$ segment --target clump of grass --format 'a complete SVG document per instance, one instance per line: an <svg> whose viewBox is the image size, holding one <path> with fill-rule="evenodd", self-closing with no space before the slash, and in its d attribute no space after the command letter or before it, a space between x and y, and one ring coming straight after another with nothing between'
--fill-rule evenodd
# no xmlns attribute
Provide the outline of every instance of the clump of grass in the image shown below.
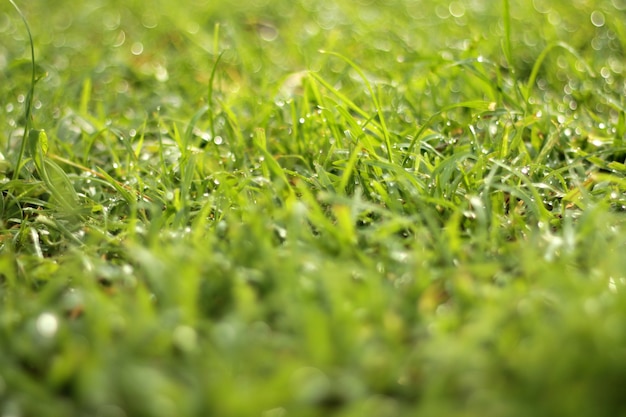
<svg viewBox="0 0 626 417"><path fill-rule="evenodd" d="M623 12L614 2L489 5L465 2L339 2L292 2L174 5L113 2L63 8L64 3L24 5L28 40L21 38L12 14L0 14L0 32L12 41L0 48L1 92L10 101L0 112L0 144L6 157L0 184L0 415L299 415L542 415L613 416L624 412L621 399L624 293L625 121L621 60L624 41L617 16ZM16 116L16 103L25 104L25 116Z"/></svg>

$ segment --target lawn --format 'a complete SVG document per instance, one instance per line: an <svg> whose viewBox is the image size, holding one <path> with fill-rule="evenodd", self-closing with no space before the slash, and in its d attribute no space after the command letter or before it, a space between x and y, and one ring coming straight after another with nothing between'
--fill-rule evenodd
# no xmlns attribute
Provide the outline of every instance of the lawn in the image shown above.
<svg viewBox="0 0 626 417"><path fill-rule="evenodd" d="M583 417L626 416L626 2L622 0L536 0L519 2L476 0L244 0L230 4L197 0L21 1L2 0L0 8L0 417L94 416L125 417L213 416L220 417L572 416Z"/></svg>

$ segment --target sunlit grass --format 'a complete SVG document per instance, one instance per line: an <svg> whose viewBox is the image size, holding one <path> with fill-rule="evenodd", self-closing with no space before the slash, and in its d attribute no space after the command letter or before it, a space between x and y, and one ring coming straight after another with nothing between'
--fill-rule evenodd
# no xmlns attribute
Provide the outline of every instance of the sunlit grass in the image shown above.
<svg viewBox="0 0 626 417"><path fill-rule="evenodd" d="M19 4L33 35L34 67L28 33L10 1L0 5L0 91L4 99L0 114L0 415L223 416L283 416L544 415L611 416L623 414L625 289L626 129L624 62L626 6L619 1L527 2L434 1L298 1L189 4L98 1Z"/></svg>

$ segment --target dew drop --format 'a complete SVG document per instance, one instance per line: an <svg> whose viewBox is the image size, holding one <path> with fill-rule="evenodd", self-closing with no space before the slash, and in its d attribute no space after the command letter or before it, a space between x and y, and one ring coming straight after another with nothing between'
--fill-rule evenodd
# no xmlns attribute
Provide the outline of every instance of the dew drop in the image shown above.
<svg viewBox="0 0 626 417"><path fill-rule="evenodd" d="M155 69L155 73L154 75L156 80L160 82L165 82L169 79L169 75L167 70L164 66L160 65L157 65Z"/></svg>
<svg viewBox="0 0 626 417"><path fill-rule="evenodd" d="M259 27L258 31L259 35L264 41L271 42L277 39L278 35L279 34L277 29L272 25L268 24L261 24Z"/></svg>
<svg viewBox="0 0 626 417"><path fill-rule="evenodd" d="M458 18L463 16L465 13L465 7L462 3L458 2L452 2L449 7L449 11L451 15Z"/></svg>
<svg viewBox="0 0 626 417"><path fill-rule="evenodd" d="M53 337L56 333L58 329L58 321L55 315L48 313L43 313L37 318L36 325L37 331L43 336L48 338Z"/></svg>
<svg viewBox="0 0 626 417"><path fill-rule="evenodd" d="M126 38L126 35L124 31L122 30L121 29L113 45L113 47L118 47L122 46L125 42Z"/></svg>
<svg viewBox="0 0 626 417"><path fill-rule="evenodd" d="M604 26L605 22L605 17L603 13L599 11L595 10L597 11L592 12L591 17L591 21L593 25L597 27L601 27Z"/></svg>
<svg viewBox="0 0 626 417"><path fill-rule="evenodd" d="M142 54L144 50L144 47L142 43L140 42L135 42L131 47L131 52L132 54L137 56Z"/></svg>

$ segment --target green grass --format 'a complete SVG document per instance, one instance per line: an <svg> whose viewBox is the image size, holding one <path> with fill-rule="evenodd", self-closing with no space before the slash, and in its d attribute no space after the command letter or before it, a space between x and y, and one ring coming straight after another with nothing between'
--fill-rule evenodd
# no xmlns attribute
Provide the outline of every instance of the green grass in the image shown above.
<svg viewBox="0 0 626 417"><path fill-rule="evenodd" d="M19 2L32 33L35 61L32 68L30 35L10 1L0 3L0 299L0 416L553 416L626 416L623 388L626 383L626 127L625 4L622 0L509 2L388 0L199 2L61 1Z"/></svg>

